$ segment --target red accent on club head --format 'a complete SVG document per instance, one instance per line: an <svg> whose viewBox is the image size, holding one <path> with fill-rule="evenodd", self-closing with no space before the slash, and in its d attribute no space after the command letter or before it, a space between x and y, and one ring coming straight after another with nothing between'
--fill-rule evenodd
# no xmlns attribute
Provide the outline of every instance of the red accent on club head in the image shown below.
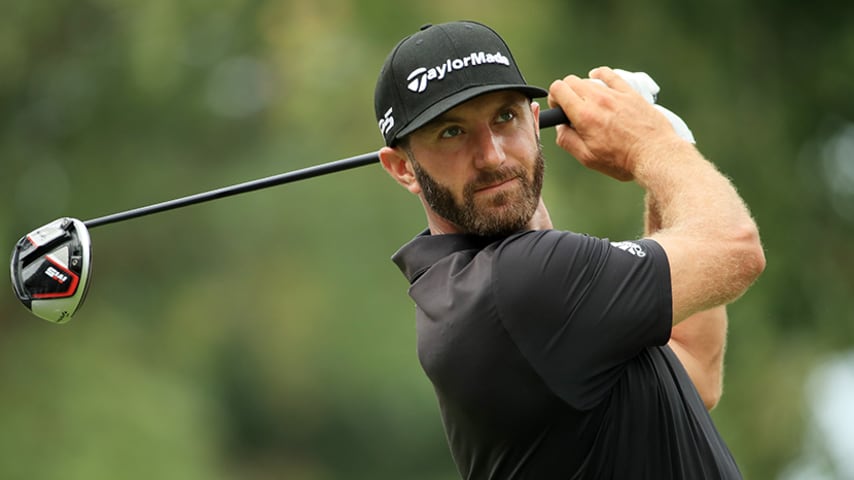
<svg viewBox="0 0 854 480"><path fill-rule="evenodd" d="M49 255L44 258L63 273L69 276L70 282L67 289L64 292L32 294L34 299L63 298L69 297L75 294L79 281L79 276L58 262ZM65 282L57 280L61 284Z"/></svg>

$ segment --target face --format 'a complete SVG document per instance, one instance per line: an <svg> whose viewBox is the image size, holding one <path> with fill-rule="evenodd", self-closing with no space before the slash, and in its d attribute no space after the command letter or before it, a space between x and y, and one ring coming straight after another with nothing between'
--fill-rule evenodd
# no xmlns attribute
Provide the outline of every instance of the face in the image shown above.
<svg viewBox="0 0 854 480"><path fill-rule="evenodd" d="M405 149L424 199L434 213L456 226L459 231L481 235L504 235L525 229L538 206L543 182L544 164L530 101L522 94L507 91L483 95L455 108L410 135Z"/></svg>

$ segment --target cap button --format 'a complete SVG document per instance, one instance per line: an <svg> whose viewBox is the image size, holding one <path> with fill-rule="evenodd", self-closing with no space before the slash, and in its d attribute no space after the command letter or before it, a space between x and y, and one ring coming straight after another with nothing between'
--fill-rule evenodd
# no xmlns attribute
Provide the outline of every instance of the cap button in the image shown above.
<svg viewBox="0 0 854 480"><path fill-rule="evenodd" d="M433 26L434 25L429 23L423 25L418 29L421 31L423 31Z"/></svg>

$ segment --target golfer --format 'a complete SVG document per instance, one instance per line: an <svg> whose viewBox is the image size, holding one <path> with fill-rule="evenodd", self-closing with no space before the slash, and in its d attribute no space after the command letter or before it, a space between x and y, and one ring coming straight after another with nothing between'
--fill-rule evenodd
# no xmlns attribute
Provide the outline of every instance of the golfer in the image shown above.
<svg viewBox="0 0 854 480"><path fill-rule="evenodd" d="M766 266L756 224L731 183L688 142L677 135L667 119L609 67L595 68L586 79L571 75L552 83L548 91L526 84L505 42L490 28L470 21L427 26L401 41L390 53L380 73L375 92L376 117L386 145L379 153L384 170L422 202L428 227L392 257L409 282L415 304L418 357L436 392L449 447L461 476L467 479L741 479L738 467L707 412L721 396L722 362L727 322L725 305L742 295ZM646 191L645 238L616 242L554 228L541 194L544 166L539 139L539 105L531 99L548 96L548 105L562 108L572 124L557 127L556 143L586 167L621 181L634 181ZM573 207L596 211L600 202L593 198Z"/></svg>

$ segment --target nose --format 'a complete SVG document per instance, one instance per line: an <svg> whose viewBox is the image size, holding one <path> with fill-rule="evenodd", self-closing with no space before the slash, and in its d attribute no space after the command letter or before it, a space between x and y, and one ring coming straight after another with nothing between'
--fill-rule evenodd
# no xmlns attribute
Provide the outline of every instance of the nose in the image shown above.
<svg viewBox="0 0 854 480"><path fill-rule="evenodd" d="M501 136L487 126L482 126L474 137L476 142L475 149L475 167L481 170L492 170L501 166L505 160L505 154Z"/></svg>

